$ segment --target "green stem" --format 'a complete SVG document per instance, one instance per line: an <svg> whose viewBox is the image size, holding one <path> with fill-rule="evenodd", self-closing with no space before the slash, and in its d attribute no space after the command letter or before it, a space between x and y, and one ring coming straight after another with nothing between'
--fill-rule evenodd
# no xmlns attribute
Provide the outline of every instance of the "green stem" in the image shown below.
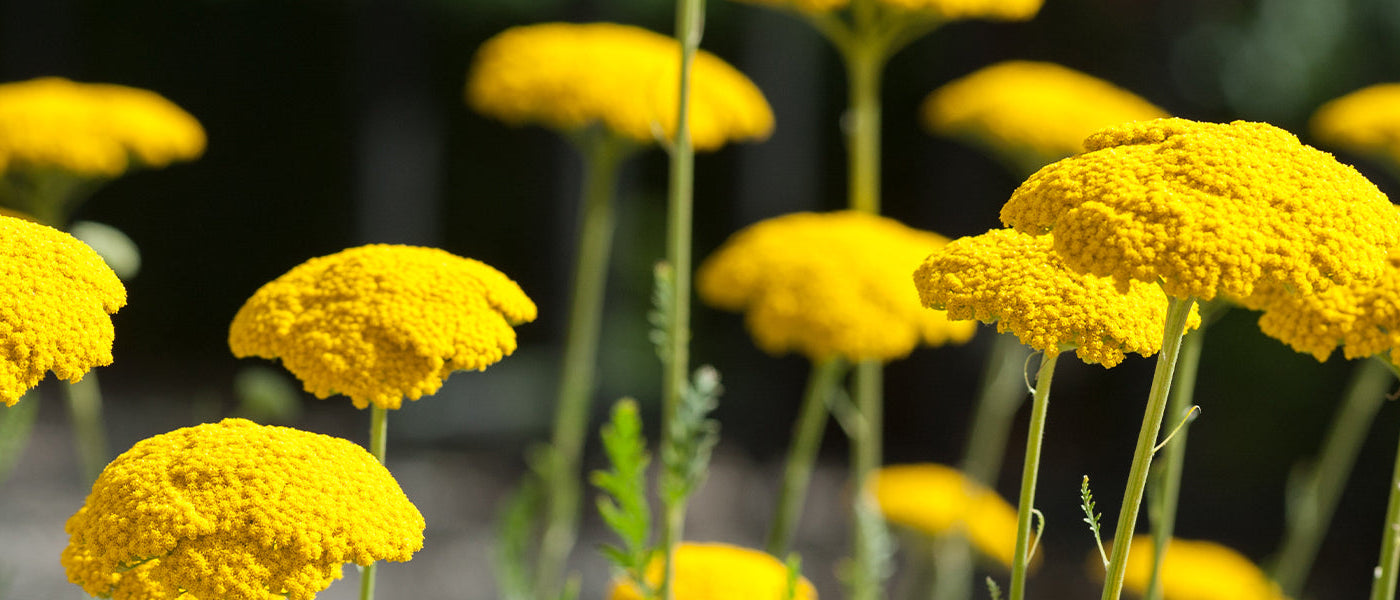
<svg viewBox="0 0 1400 600"><path fill-rule="evenodd" d="M1018 508L1018 525L1009 596L1011 600L1022 600L1025 596L1026 575L1030 559L1029 552L1036 485L1047 409L1054 368L1059 354L1043 354L1038 370L1027 437Z"/></svg>
<svg viewBox="0 0 1400 600"><path fill-rule="evenodd" d="M95 480L110 459L109 445L104 426L102 397L96 374L89 371L80 381L63 386L75 435L75 443L85 483L91 484Z"/></svg>
<svg viewBox="0 0 1400 600"><path fill-rule="evenodd" d="M387 435L387 409L376 404L371 407L371 416L369 450L372 455L383 465L386 459ZM373 600L377 571L377 563L372 563L361 568L361 583L360 600Z"/></svg>
<svg viewBox="0 0 1400 600"><path fill-rule="evenodd" d="M847 129L848 151L849 209L876 214L880 212L881 103L880 90L883 69L888 59L885 48L858 25L851 43L842 48L847 75L849 104L844 125ZM870 4L866 1L855 8Z"/></svg>
<svg viewBox="0 0 1400 600"><path fill-rule="evenodd" d="M1185 327L1194 299L1169 297L1162 345L1141 426L1116 528L1101 600L1117 600L1121 596L1130 544L1134 531L1160 427L1163 419L1175 366Z"/></svg>
<svg viewBox="0 0 1400 600"><path fill-rule="evenodd" d="M880 520L869 516L878 513L874 500L867 490L868 479L881 463L882 415L882 363L876 360L865 360L856 365L854 377L854 403L860 418L850 439L852 470L853 508L853 567L851 600L874 600L880 597L881 574L878 562L882 558L875 555L875 542L882 534L874 528L881 526Z"/></svg>
<svg viewBox="0 0 1400 600"><path fill-rule="evenodd" d="M846 363L839 358L831 358L812 365L799 415L794 425L775 517L765 546L769 554L780 557L788 555L796 526L800 519L811 475L828 418L827 399L846 370Z"/></svg>
<svg viewBox="0 0 1400 600"><path fill-rule="evenodd" d="M16 404L8 407L0 406L0 484L2 484L19 460L28 443L37 416L40 398L37 388L30 388L19 400Z"/></svg>
<svg viewBox="0 0 1400 600"><path fill-rule="evenodd" d="M1026 393L1024 373L1029 350L1011 333L1001 333L996 335L985 369L961 469L966 476L984 485L995 487L997 476L1000 471L1006 444L1014 417L1022 404Z"/></svg>
<svg viewBox="0 0 1400 600"><path fill-rule="evenodd" d="M972 596L974 569L972 550L966 534L951 532L939 536L935 542L932 560L934 575L931 598L935 600L966 600Z"/></svg>
<svg viewBox="0 0 1400 600"><path fill-rule="evenodd" d="M1394 600L1398 575L1400 571L1400 450L1398 450L1390 486L1389 501L1382 534L1382 543L1371 594L1371 600Z"/></svg>

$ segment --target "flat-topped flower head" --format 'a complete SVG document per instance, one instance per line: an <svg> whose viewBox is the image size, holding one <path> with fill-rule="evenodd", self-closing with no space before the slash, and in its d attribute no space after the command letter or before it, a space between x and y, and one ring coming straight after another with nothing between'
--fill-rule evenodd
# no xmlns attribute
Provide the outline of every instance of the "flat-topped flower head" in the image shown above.
<svg viewBox="0 0 1400 600"><path fill-rule="evenodd" d="M1362 358L1386 352L1393 363L1400 358L1400 253L1392 253L1386 261L1387 267L1376 279L1332 286L1313 294L1290 294L1286 293L1256 294L1244 302L1249 307L1263 310L1259 320L1260 331L1285 343L1295 350L1310 354L1320 361L1325 361L1339 345L1347 359Z"/></svg>
<svg viewBox="0 0 1400 600"><path fill-rule="evenodd" d="M50 77L0 85L0 172L22 169L57 169L88 177L116 177L133 166L162 167L174 161L192 160L202 154L206 141L204 130L195 118L165 98L151 91L117 85L78 83L60 78Z"/></svg>
<svg viewBox="0 0 1400 600"><path fill-rule="evenodd" d="M965 535L979 551L1007 566L1012 564L1017 533L1017 511L996 493L951 467L930 463L885 466L873 475L869 484L881 512L887 521L933 537L955 532Z"/></svg>
<svg viewBox="0 0 1400 600"><path fill-rule="evenodd" d="M674 578L672 582L675 600L769 600L787 598L788 572L784 563L764 552L726 544L685 542L678 546L674 556L675 565ZM614 582L608 595L608 600L641 600L645 597L633 581L624 579ZM817 591L804 576L797 581L793 600L817 600ZM660 584L663 565L659 557L648 564L647 575L648 583L653 589Z"/></svg>
<svg viewBox="0 0 1400 600"><path fill-rule="evenodd" d="M1385 83L1361 89L1328 102L1318 109L1312 117L1310 127L1315 136L1324 144L1361 153L1384 156L1400 165L1400 83Z"/></svg>
<svg viewBox="0 0 1400 600"><path fill-rule="evenodd" d="M1044 0L875 0L878 4L908 12L921 13L939 20L959 20L980 19L1014 21L1029 20L1037 14ZM751 3L766 5L811 13L829 12L842 9L850 4L850 0L743 0Z"/></svg>
<svg viewBox="0 0 1400 600"><path fill-rule="evenodd" d="M398 408L404 397L414 400L437 391L446 377L456 370L481 370L511 354L518 344L512 326L534 320L537 308L514 281L488 265L434 248L390 245L367 245L310 260L260 288L237 313L230 328L229 343L234 355L277 359L302 381L306 390L322 398L338 393L348 396L357 407Z"/></svg>
<svg viewBox="0 0 1400 600"><path fill-rule="evenodd" d="M484 43L476 54L466 88L467 102L477 111L512 124L538 124L568 132L599 124L617 135L641 143L652 143L659 135L674 136L679 90L680 46L674 39L632 26L609 23L578 24L550 23L510 28ZM767 138L773 127L773 113L761 92L748 78L716 56L702 50L694 56L689 111L691 141L696 150L714 150L728 142Z"/></svg>
<svg viewBox="0 0 1400 600"><path fill-rule="evenodd" d="M1048 165L1024 181L1000 212L1003 223L1030 234L1054 233L1054 247L1072 270L1113 277L1121 290L1132 280L1161 283L1168 296L1209 300L1222 293L1242 299L1261 289L1280 288L1307 295L1328 285L1378 276L1389 249L1400 241L1400 216L1374 184L1330 155L1300 143L1294 135L1267 124L1236 121L1229 124L1200 123L1179 118L1128 123L1096 132L1085 141L1086 153Z"/></svg>
<svg viewBox="0 0 1400 600"><path fill-rule="evenodd" d="M1053 250L1052 235L1033 236L1006 228L955 240L930 255L913 275L923 306L945 311L951 319L972 319L996 324L998 331L1014 333L1026 346L1054 355L1063 349L1073 349L1081 361L1112 367L1121 362L1128 351L1149 357L1160 350L1167 306L1166 297L1159 286L1132 280L1126 293L1120 292L1110 278L1072 272ZM1199 326L1199 315L1193 312L1187 327Z"/></svg>
<svg viewBox="0 0 1400 600"><path fill-rule="evenodd" d="M241 419L180 429L143 440L109 464L98 477L83 507L66 522L70 541L61 558L70 580L92 595L122 599L268 600L284 596L292 600L309 600L340 576L344 563L364 565L383 560L406 561L423 546L424 519L386 469L367 451L350 441L284 427L263 426Z"/></svg>
<svg viewBox="0 0 1400 600"><path fill-rule="evenodd" d="M975 333L975 323L949 321L942 313L921 308L917 294L908 286L909 274L925 256L945 244L947 239L933 233L913 229L891 219L854 211L827 213L792 213L760 222L739 231L702 263L695 278L700 299L720 309L744 312L749 330L759 348L776 356L793 350L819 362L837 356L851 361L896 359L906 356L920 343L933 346L967 341Z"/></svg>
<svg viewBox="0 0 1400 600"><path fill-rule="evenodd" d="M38 384L51 371L60 379L77 382L93 367L111 365L114 329L110 316L126 304L126 290L113 271L94 250L71 235L44 225L13 217L0 216L0 310L0 401L9 406L14 405L24 393Z"/></svg>
<svg viewBox="0 0 1400 600"><path fill-rule="evenodd" d="M1169 540L1161 570L1162 600L1286 600L1280 588L1248 559L1234 550L1213 542L1173 538ZM1136 536L1131 543L1125 573L1124 588L1139 595L1144 594L1155 553L1151 536ZM1097 553L1093 560L1098 567Z"/></svg>
<svg viewBox="0 0 1400 600"><path fill-rule="evenodd" d="M927 97L921 110L925 125L936 134L969 140L1028 172L1055 160L1082 152L1084 138L1095 131L1124 122L1168 117L1166 112L1138 96L1100 79L1053 63L1017 60L999 63L979 70L942 86Z"/></svg>

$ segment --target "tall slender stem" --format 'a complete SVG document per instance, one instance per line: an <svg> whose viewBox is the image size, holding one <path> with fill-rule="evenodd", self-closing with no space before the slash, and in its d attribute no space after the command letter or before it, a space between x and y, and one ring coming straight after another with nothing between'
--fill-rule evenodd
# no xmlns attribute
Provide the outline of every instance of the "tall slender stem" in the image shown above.
<svg viewBox="0 0 1400 600"><path fill-rule="evenodd" d="M855 435L850 437L853 500L852 513L853 517L852 600L874 600L883 596L880 589L882 575L878 563L882 557L876 556L874 541L882 537L882 532L876 529L883 526L878 517L872 518L878 512L873 499L867 489L868 478L880 466L883 413L881 391L883 382L882 363L875 360L867 360L857 364L854 379L854 402L859 415L859 426L854 428Z"/></svg>
<svg viewBox="0 0 1400 600"><path fill-rule="evenodd" d="M110 459L109 443L104 426L102 397L96 374L90 371L80 381L62 386L67 402L75 436L75 442L85 482L89 484L95 480Z"/></svg>
<svg viewBox="0 0 1400 600"><path fill-rule="evenodd" d="M843 125L846 129L848 149L849 209L876 214L880 213L881 107L880 89L883 69L888 57L883 46L862 32L858 23L856 36L843 52L848 80L848 98L849 104ZM871 3L857 4L855 10Z"/></svg>
<svg viewBox="0 0 1400 600"><path fill-rule="evenodd" d="M388 410L375 404L371 409L371 417L369 447L369 451L381 464L385 464L387 443L387 416ZM377 563L372 563L361 568L361 583L360 600L370 600L374 598L377 570Z"/></svg>
<svg viewBox="0 0 1400 600"><path fill-rule="evenodd" d="M1376 568L1370 600L1394 600L1396 591L1397 579L1400 579L1400 450L1398 450L1390 486L1389 501L1383 529L1381 549Z"/></svg>
<svg viewBox="0 0 1400 600"><path fill-rule="evenodd" d="M1152 527L1154 558L1143 600L1162 600L1161 569L1165 558L1167 545L1173 534L1178 503L1189 427L1184 427L1175 434L1170 444L1163 448L1164 454L1162 467L1153 473L1148 491L1149 517ZM1186 417L1194 402L1194 392L1205 334L1205 325L1184 335L1177 361L1178 365L1165 414L1169 425Z"/></svg>
<svg viewBox="0 0 1400 600"><path fill-rule="evenodd" d="M995 338L992 349L988 357L961 467L966 476L985 485L994 487L1002 464L1006 443L1013 420L1027 393L1024 381L1024 370L1029 351L1012 333L998 333Z"/></svg>
<svg viewBox="0 0 1400 600"><path fill-rule="evenodd" d="M1158 359L1118 519L1101 600L1117 600L1121 595L1129 549L1145 488L1155 445L1165 411L1174 371L1186 323L1195 298L1184 299L1169 297L1162 347Z"/></svg>
<svg viewBox="0 0 1400 600"><path fill-rule="evenodd" d="M846 370L845 362L838 357L813 363L798 417L794 425L775 517L767 539L766 548L769 554L780 557L784 556L790 551L793 535L801 516L808 486L828 418L827 400Z"/></svg>
<svg viewBox="0 0 1400 600"><path fill-rule="evenodd" d="M2 485L18 461L28 444L37 415L40 401L40 395L37 388L32 388L23 394L16 404L6 407L0 407L0 483Z"/></svg>
<svg viewBox="0 0 1400 600"><path fill-rule="evenodd" d="M1018 525L1012 569L1010 600L1022 600L1025 596L1026 575L1030 559L1029 552L1036 483L1053 372L1059 354L1042 354L1034 392L1023 467L1017 519Z"/></svg>

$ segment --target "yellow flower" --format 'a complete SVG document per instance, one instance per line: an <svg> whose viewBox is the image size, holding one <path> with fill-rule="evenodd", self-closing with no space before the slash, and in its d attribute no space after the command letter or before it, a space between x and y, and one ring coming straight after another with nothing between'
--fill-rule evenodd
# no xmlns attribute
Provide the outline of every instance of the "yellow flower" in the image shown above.
<svg viewBox="0 0 1400 600"><path fill-rule="evenodd" d="M1284 293L1256 294L1244 302L1249 308L1264 309L1259 320L1260 328L1265 334L1284 342L1297 351L1312 354L1318 361L1325 361L1339 345L1347 359L1354 359L1389 352L1392 363L1400 358L1400 254L1392 253L1387 260L1387 269L1377 278L1367 281L1353 281L1345 285L1335 285L1313 294L1294 294Z"/></svg>
<svg viewBox="0 0 1400 600"><path fill-rule="evenodd" d="M174 161L194 159L201 155L205 146L205 133L196 119L162 96L150 91L111 84L83 84L59 78L43 78L0 85L0 172L28 168L56 168L89 177L115 177L129 169L132 162L151 167L162 167Z"/></svg>
<svg viewBox="0 0 1400 600"><path fill-rule="evenodd" d="M510 28L484 43L476 54L466 89L467 102L476 110L511 124L536 123L568 132L599 123L620 136L645 144L654 141L659 133L673 137L678 103L680 47L674 39L635 27L609 23L582 24L550 23ZM700 50L694 58L691 83L690 132L695 150L715 150L730 140L765 139L773 128L773 115L763 95L749 79L716 56Z"/></svg>
<svg viewBox="0 0 1400 600"><path fill-rule="evenodd" d="M0 216L0 320L0 400L10 407L52 370L59 379L77 382L93 367L111 364L114 328L109 316L126 304L126 293L122 283L98 254L80 241L61 231L22 219Z"/></svg>
<svg viewBox="0 0 1400 600"><path fill-rule="evenodd" d="M774 600L784 598L788 587L786 565L764 552L725 544L685 542L679 545L675 555L675 571L673 583L675 600ZM643 594L631 580L614 581L607 600L643 600ZM806 577L798 579L794 600L817 600L817 592ZM659 557L648 564L647 575L648 582L653 588L659 585L663 565Z"/></svg>
<svg viewBox="0 0 1400 600"><path fill-rule="evenodd" d="M1164 600L1285 600L1278 585L1273 582L1256 566L1238 552L1214 542L1178 539L1174 538L1169 541L1161 572L1162 595ZM1139 595L1145 592L1154 554L1151 536L1137 536L1132 539L1126 566L1124 588ZM1095 553L1094 563L1098 566L1098 557Z"/></svg>
<svg viewBox="0 0 1400 600"><path fill-rule="evenodd" d="M998 331L1014 333L1025 345L1055 356L1062 348L1073 348L1082 361L1112 367L1122 361L1127 351L1149 356L1160 350L1167 304L1165 295L1159 286L1133 280L1127 293L1118 292L1111 279L1076 273L1065 268L1064 262L1053 250L1052 235L1033 236L1006 229L954 240L928 257L913 275L923 305L946 312L950 319L973 319L997 324ZM1187 327L1199 327L1199 315L1193 313Z"/></svg>
<svg viewBox="0 0 1400 600"><path fill-rule="evenodd" d="M1400 82L1376 85L1361 89L1326 103L1315 112L1311 120L1311 130L1323 143L1359 152L1387 156L1390 160L1400 163Z"/></svg>
<svg viewBox="0 0 1400 600"><path fill-rule="evenodd" d="M1024 61L1007 61L987 67L949 83L931 93L923 103L922 112L926 126L937 134L965 138L1018 165L1034 169L1050 162L1082 151L1084 137L1100 129L1128 121L1162 118L1168 116L1163 110L1129 92L1100 79L1053 63Z"/></svg>
<svg viewBox="0 0 1400 600"><path fill-rule="evenodd" d="M270 600L284 594L292 600L310 600L339 576L344 562L366 565L378 560L407 561L423 544L424 520L386 469L363 448L346 440L283 427L263 426L239 418L181 429L143 440L109 464L96 481L83 507L66 522L70 541L61 558L70 580L92 595L118 598Z"/></svg>
<svg viewBox="0 0 1400 600"><path fill-rule="evenodd" d="M1113 277L1121 290L1131 281L1160 282L1169 296L1209 300L1221 293L1245 298L1259 289L1282 288L1305 295L1333 283L1377 277L1387 252L1400 238L1400 216L1374 184L1330 155L1300 143L1294 135L1267 124L1242 122L1221 124L1166 119L1128 123L1092 134L1085 142L1087 152L1046 166L1025 181L1001 210L1001 221L1025 233L1040 234L1054 230L1054 247L1072 270Z"/></svg>
<svg viewBox="0 0 1400 600"><path fill-rule="evenodd" d="M1044 0L875 0L880 4L903 11L922 13L940 20L984 19L1018 21L1028 20L1036 15ZM851 0L744 0L751 3L793 9L801 12L816 13L839 10L848 6Z"/></svg>
<svg viewBox="0 0 1400 600"><path fill-rule="evenodd" d="M869 484L885 520L930 536L936 536L955 532L966 536L979 551L1007 566L1012 563L1017 533L1017 514L1014 508L993 491L970 479L954 468L938 464L924 463L886 466L876 471Z"/></svg>
<svg viewBox="0 0 1400 600"><path fill-rule="evenodd" d="M941 313L923 309L909 283L909 274L924 256L947 242L941 235L909 228L891 219L853 211L826 213L796 213L765 220L736 233L700 266L696 276L696 288L702 300L724 310L745 311L747 325L759 348L774 355L794 350L818 362L836 355L854 361L873 359L888 361L906 356L919 344L936 345L965 342L975 333L975 322L951 322Z"/></svg>
<svg viewBox="0 0 1400 600"><path fill-rule="evenodd" d="M237 357L256 356L281 359L285 367L301 380L306 390L322 398L335 393L347 395L359 409L371 404L396 410L405 396L412 400L437 391L453 370L483 369L515 351L517 342L513 326L536 318L536 307L516 283L489 265L432 248L386 245L368 245L309 260L259 289L237 313L230 328L229 345Z"/></svg>

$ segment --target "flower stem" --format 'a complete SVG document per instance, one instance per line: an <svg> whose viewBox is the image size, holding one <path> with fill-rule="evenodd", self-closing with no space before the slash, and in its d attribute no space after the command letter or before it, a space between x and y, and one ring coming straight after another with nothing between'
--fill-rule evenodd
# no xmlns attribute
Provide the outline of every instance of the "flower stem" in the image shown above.
<svg viewBox="0 0 1400 600"><path fill-rule="evenodd" d="M848 98L849 104L843 125L846 129L848 147L849 209L876 214L880 213L881 103L880 89L883 69L888 59L884 47L869 35L864 35L859 23L851 43L842 49L848 80ZM856 4L857 14L871 2Z"/></svg>
<svg viewBox="0 0 1400 600"><path fill-rule="evenodd" d="M369 451L381 465L385 464L387 441L387 409L375 404L371 408L371 415ZM361 568L361 583L360 600L373 600L377 571L377 563L372 563Z"/></svg>
<svg viewBox="0 0 1400 600"><path fill-rule="evenodd" d="M104 428L102 395L95 373L89 372L79 381L63 386L75 435L75 442L85 483L90 484L95 481L102 470L110 459L109 443Z"/></svg>
<svg viewBox="0 0 1400 600"><path fill-rule="evenodd" d="M1042 355L1033 397L1022 475L1020 496L1018 504L1017 531L1009 595L1010 600L1022 600L1025 596L1026 575L1030 560L1029 551L1036 485L1048 403L1053 373L1059 355L1046 353Z"/></svg>
<svg viewBox="0 0 1400 600"><path fill-rule="evenodd" d="M826 401L846 370L846 363L841 358L831 358L813 364L798 417L794 425L775 517L766 542L767 552L774 556L785 556L790 551L793 534L801 515L809 482L829 413Z"/></svg>
<svg viewBox="0 0 1400 600"><path fill-rule="evenodd" d="M1194 299L1169 297L1162 345L1141 426L1116 528L1101 600L1119 600L1122 591L1130 542L1133 535L1157 438L1165 411L1174 370L1185 327Z"/></svg>
<svg viewBox="0 0 1400 600"><path fill-rule="evenodd" d="M1400 569L1400 452L1398 450L1390 486L1389 501L1382 536L1382 543L1371 594L1371 600L1394 600Z"/></svg>
<svg viewBox="0 0 1400 600"><path fill-rule="evenodd" d="M1009 332L996 335L985 369L961 469L966 476L982 484L994 487L1001 468L1006 443L1013 420L1026 394L1024 370L1030 350Z"/></svg>
<svg viewBox="0 0 1400 600"><path fill-rule="evenodd" d="M879 519L869 517L879 512L867 488L869 477L881 463L882 413L882 363L876 360L867 360L856 364L854 380L854 403L860 418L859 423L850 439L852 472L853 508L852 600L875 600L883 596L880 590L882 575L878 564L882 557L875 555L876 541L882 537L882 532L875 529L883 525Z"/></svg>
<svg viewBox="0 0 1400 600"><path fill-rule="evenodd" d="M29 441L37 415L40 401L38 388L32 388L22 395L17 404L7 407L0 406L0 483L1 485L18 462Z"/></svg>

